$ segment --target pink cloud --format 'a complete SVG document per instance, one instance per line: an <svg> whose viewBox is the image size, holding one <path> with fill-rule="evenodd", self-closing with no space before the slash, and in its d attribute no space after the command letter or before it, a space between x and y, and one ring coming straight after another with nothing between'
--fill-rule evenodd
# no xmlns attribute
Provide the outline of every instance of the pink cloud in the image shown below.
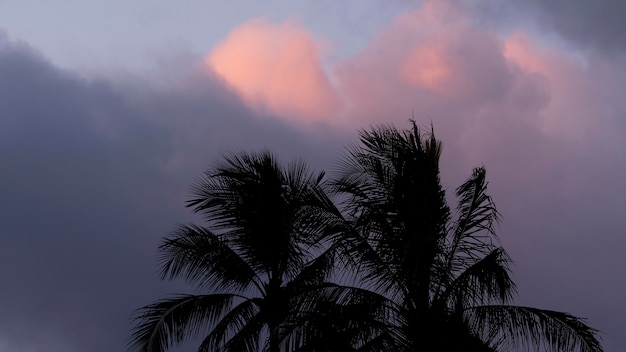
<svg viewBox="0 0 626 352"><path fill-rule="evenodd" d="M471 15L451 1L425 1L418 9L402 13L374 36L360 52L341 61L335 66L325 71L320 58L323 46L307 31L292 21L276 24L259 19L246 22L231 32L228 37L213 50L206 60L207 64L252 107L295 121L313 122L321 120L353 129L382 122L406 123L411 116L426 123L432 119L445 140L455 140L454 146L470 159L497 149L496 145L513 141L522 133L571 141L590 135L598 136L606 132L597 125L607 92L597 77L610 77L612 68L608 65L586 67L561 49L542 42L520 30L504 38L472 20Z"/></svg>
<svg viewBox="0 0 626 352"><path fill-rule="evenodd" d="M206 60L207 64L252 107L286 118L308 121L333 118L339 106L334 90L322 67L320 57L322 50L322 45L314 40L310 33L293 21L276 24L272 24L263 19L256 19L247 22L233 30L226 39L216 46Z"/></svg>
<svg viewBox="0 0 626 352"><path fill-rule="evenodd" d="M615 92L620 90L619 77L625 68L596 56L589 56L582 59L556 47L547 45L523 33L519 32L508 37L505 41L504 56L513 64L517 65L530 75L539 76L545 81L550 94L549 103L538 113L537 126L545 135L570 144L573 152L577 152L587 147L587 142L594 139L595 149L614 150L617 144L622 144L619 129L613 129L626 111L623 103L619 112L620 99L615 96Z"/></svg>
<svg viewBox="0 0 626 352"><path fill-rule="evenodd" d="M585 65L578 59L563 49L542 41L520 30L504 38L492 30L474 22L468 13L446 1L426 1L416 10L403 13L376 35L360 53L346 59L336 67L334 73L339 84L342 99L350 108L347 114L358 125L387 121L403 123L414 113L417 120L426 121L433 119L439 128L464 145L462 149L480 154L502 136L528 130L548 138L555 138L570 143L592 136L599 137L607 133L598 122L607 117L604 111L607 104L605 97L609 95L607 84L607 66L592 60ZM621 71L613 66L614 74Z"/></svg>
<svg viewBox="0 0 626 352"><path fill-rule="evenodd" d="M499 34L475 21L468 12L454 5L454 0L425 0L418 9L400 14L387 26L379 30L360 51L325 70L319 58L321 47L305 30L290 22L274 25L258 20L242 25L211 53L206 62L253 107L264 109L297 123L323 120L352 131L371 125L390 122L402 128L412 116L421 124L433 123L437 134L445 143L442 170L443 184L455 186L461 183L471 167L483 164L489 171L492 193L505 217L502 232L506 234L516 262L537 267L526 283L532 292L534 280L554 280L529 259L536 247L546 247L553 258L563 258L575 274L586 268L568 253L566 247L592 248L585 243L599 243L598 238L618 249L618 242L596 230L596 224L617 223L625 201L618 188L625 175L626 145L624 141L626 106L623 97L626 68L623 57L611 58L573 53L520 29L508 35Z"/></svg>
<svg viewBox="0 0 626 352"><path fill-rule="evenodd" d="M439 93L445 94L451 82L456 78L454 74L454 64L445 51L445 47L434 42L433 45L424 46L415 48L410 52L407 58L400 68L401 75L410 83L417 87L421 87Z"/></svg>
<svg viewBox="0 0 626 352"><path fill-rule="evenodd" d="M417 120L427 122L432 119L439 130L448 134L443 138L457 140L474 125L479 114L502 103L511 92L518 75L511 71L506 58L502 55L503 43L498 36L473 24L469 17L459 9L447 2L424 2L419 9L401 14L388 26L379 32L358 55L348 58L338 66L334 72L340 85L343 100L351 107L350 116L358 117L359 125L388 121L404 124L413 114Z"/></svg>

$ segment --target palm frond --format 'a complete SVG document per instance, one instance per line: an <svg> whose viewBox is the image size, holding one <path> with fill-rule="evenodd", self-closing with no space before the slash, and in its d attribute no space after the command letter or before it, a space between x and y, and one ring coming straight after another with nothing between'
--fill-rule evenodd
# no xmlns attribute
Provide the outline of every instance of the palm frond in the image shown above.
<svg viewBox="0 0 626 352"><path fill-rule="evenodd" d="M496 248L485 257L477 261L456 277L448 284L443 292L435 298L433 305L437 305L446 306L450 309L459 310L472 306L490 303L496 301L503 304L511 302L516 292L515 285L509 274L509 270L510 258L503 248Z"/></svg>
<svg viewBox="0 0 626 352"><path fill-rule="evenodd" d="M446 256L447 266L446 271L452 273L464 270L481 257L488 254L494 247L494 241L497 237L494 226L499 220L499 214L492 199L487 193L486 171L484 167L475 168L469 179L456 189L456 194L459 199L457 210L458 217L453 226L449 231L451 237Z"/></svg>
<svg viewBox="0 0 626 352"><path fill-rule="evenodd" d="M399 351L403 350L402 346L397 342L401 341L391 333L385 331L375 336L371 336L369 340L358 347L355 351L362 352L394 351Z"/></svg>
<svg viewBox="0 0 626 352"><path fill-rule="evenodd" d="M236 251L258 274L278 271L284 256L289 253L288 230L291 222L289 218L290 214L284 211L285 180L279 165L270 152L261 153L242 153L226 156L214 171L208 171L193 184L192 189L193 198L187 202L187 207L192 207L194 211L203 214L211 227L222 236L232 249Z"/></svg>
<svg viewBox="0 0 626 352"><path fill-rule="evenodd" d="M181 277L203 289L234 289L241 292L247 290L252 284L260 289L262 281L244 259L215 234L203 227L192 225L180 225L171 237L166 238L159 247L159 258L161 279Z"/></svg>
<svg viewBox="0 0 626 352"><path fill-rule="evenodd" d="M230 340L236 336L238 332L242 330L245 326L254 320L259 311L258 307L253 300L249 299L244 301L243 301L233 308L226 314L222 318L213 328L207 336L203 340L198 350L200 352L206 352L223 350Z"/></svg>
<svg viewBox="0 0 626 352"><path fill-rule="evenodd" d="M470 328L485 341L495 346L499 349L524 348L536 350L563 351L599 352L603 350L597 336L598 331L585 324L584 320L567 313L528 307L503 305L488 305L469 308L464 313L464 318Z"/></svg>
<svg viewBox="0 0 626 352"><path fill-rule="evenodd" d="M259 313L253 317L231 338L222 351L227 352L254 351L258 351L260 342L261 334L265 330L266 322ZM264 344L264 352L269 345L269 341Z"/></svg>
<svg viewBox="0 0 626 352"><path fill-rule="evenodd" d="M301 351L318 351L337 350L341 351L354 350L370 342L373 338L383 334L390 336L388 330L393 319L395 305L385 297L370 291L355 287L326 284L309 293L311 299L302 299L299 305L298 314L286 325L284 345L288 350Z"/></svg>
<svg viewBox="0 0 626 352"><path fill-rule="evenodd" d="M136 351L147 352L160 352L164 351L175 343L180 343L186 338L195 338L202 332L207 331L208 327L230 309L234 300L242 297L231 294L215 294L213 295L181 295L157 301L136 311L134 316L129 348Z"/></svg>
<svg viewBox="0 0 626 352"><path fill-rule="evenodd" d="M340 214L325 194L323 174L311 173L303 161L295 161L283 169L270 152L261 153L241 153L227 156L215 171L208 172L196 181L192 188L193 197L187 204L196 211L203 214L213 229L221 235L228 243L257 273L264 272L272 276L293 275L305 264L307 254L301 244L306 243L313 244L325 235L324 225L334 219L330 214Z"/></svg>
<svg viewBox="0 0 626 352"><path fill-rule="evenodd" d="M445 226L449 217L449 211L445 201L445 195L440 186L438 163L441 145L432 134L428 136L422 134L414 122L413 129L401 132L391 125L383 125L360 133L361 146L351 151L344 162L344 175L334 184L336 192L347 196L347 213L355 218L355 226L367 241L388 272L392 272L406 288L413 292L408 296L419 296L420 305L426 305L430 288L431 267L443 242L445 235ZM374 277L385 278L379 275L381 268L372 268Z"/></svg>
<svg viewBox="0 0 626 352"><path fill-rule="evenodd" d="M333 244L302 268L297 275L286 283L285 288L290 294L297 295L301 292L308 290L312 286L317 286L328 281L329 278L336 268L337 252L336 246Z"/></svg>
<svg viewBox="0 0 626 352"><path fill-rule="evenodd" d="M340 259L343 263L345 268L354 268L352 279L358 281L365 287L367 287L376 292L385 295L391 299L396 300L408 294L408 292L393 262L389 262L388 258L385 258L380 246L376 247L372 246L373 241L369 241L352 228L345 228L344 232L340 232L340 238L335 238L335 244L338 248Z"/></svg>

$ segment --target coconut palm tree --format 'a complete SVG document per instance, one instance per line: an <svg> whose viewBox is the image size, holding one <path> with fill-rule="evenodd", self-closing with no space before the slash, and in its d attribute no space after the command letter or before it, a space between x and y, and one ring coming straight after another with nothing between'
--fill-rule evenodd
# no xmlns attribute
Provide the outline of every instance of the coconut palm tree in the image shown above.
<svg viewBox="0 0 626 352"><path fill-rule="evenodd" d="M328 288L335 297L341 297L343 305L356 305L366 297L371 302L375 295L384 307L388 332L377 335L396 340L397 350L413 351L429 346L442 351L502 351L523 346L554 351L602 351L595 331L578 318L566 313L512 305L516 287L510 277L510 258L499 244L494 227L500 217L487 190L486 172L483 167L476 168L467 181L455 191L459 201L454 219L451 215L439 177L439 160L442 145L433 134L423 134L413 121L412 129L401 131L390 125L377 127L360 133L360 145L352 148L342 164L342 175L335 183L336 190L345 200L344 209L354 231L346 231L336 240L342 243L345 256L356 259L361 286L351 288ZM367 338L360 343L367 345Z"/></svg>
<svg viewBox="0 0 626 352"><path fill-rule="evenodd" d="M129 345L133 350L146 352L163 351L187 338L202 339L198 351L256 351L262 348L271 352L278 352L289 321L294 321L301 301L323 283L334 265L333 249L323 245L325 232L340 215L324 191L323 173L313 175L302 162L295 162L283 169L269 152L255 154L245 153L228 156L213 170L207 171L192 187L193 198L186 205L205 217L208 226L184 225L178 227L160 246L161 278L166 279L182 278L194 284L200 293L175 296L160 300L137 311Z"/></svg>
<svg viewBox="0 0 626 352"><path fill-rule="evenodd" d="M311 174L301 161L282 169L270 153L232 155L194 184L188 206L205 217L208 226L182 225L160 245L161 278L183 278L194 284L200 293L170 297L139 309L136 316L130 346L139 351L162 351L186 338L202 338L199 351L287 351L310 352L347 351L412 351L428 347L444 351L500 351L523 346L556 350L602 351L594 330L568 313L512 305L516 287L510 277L510 258L499 244L494 227L500 217L488 193L485 168L476 168L468 180L455 191L459 202L453 218L438 176L441 145L432 132L424 136L413 122L412 130L399 131L390 125L361 132L361 145L353 148L343 164L343 176L335 182L335 190L345 202L340 213L324 192L323 174Z"/></svg>

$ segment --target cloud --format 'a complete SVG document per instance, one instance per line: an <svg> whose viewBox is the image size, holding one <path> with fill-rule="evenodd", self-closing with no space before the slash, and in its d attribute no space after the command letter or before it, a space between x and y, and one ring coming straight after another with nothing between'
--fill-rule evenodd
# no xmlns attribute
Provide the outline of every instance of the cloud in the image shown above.
<svg viewBox="0 0 626 352"><path fill-rule="evenodd" d="M516 264L515 274L521 294L519 303L563 310L590 318L590 323L604 331L607 348L626 343L620 336L623 324L616 308L626 292L623 282L623 213L626 197L622 184L626 176L626 104L623 99L626 68L623 60L593 52L581 58L521 28L502 35L476 19L474 13L454 2L426 1L421 7L401 14L374 36L362 50L329 67L323 60L324 44L294 21L274 24L259 19L246 22L235 30L205 58L194 57L175 72L161 72L162 82L130 76L128 86L112 79L86 80L72 72L56 68L30 46L0 38L0 214L0 275L4 281L0 296L0 346L67 351L122 350L131 311L169 292L190 292L185 284L162 284L156 279L154 253L159 238L177 223L193 219L183 206L189 183L224 152L272 148L284 161L302 157L318 169L331 167L345 144L353 140L355 130L388 121L403 129L412 115L423 126L433 122L436 134L444 141L442 178L450 196L475 165L486 165L492 193L504 219L499 231ZM198 61L206 66L196 71Z"/></svg>
<svg viewBox="0 0 626 352"><path fill-rule="evenodd" d="M570 1L535 1L528 2L526 6L530 7L529 11L540 14L537 18L541 25L545 28L553 29L565 38L585 48L599 50L613 54L623 55L626 50L626 39L623 34L626 30L626 24L624 20L624 13L626 13L626 5L623 1L613 0L584 1L580 0Z"/></svg>
<svg viewBox="0 0 626 352"><path fill-rule="evenodd" d="M347 107L347 119L355 126L391 122L403 127L412 115L421 123L434 122L435 131L444 142L443 180L450 188L458 185L473 165L487 165L493 195L505 219L501 229L503 240L516 262L522 303L563 310L586 316L609 336L607 344L615 344L621 333L609 322L616 321L611 303L588 304L597 287L610 287L610 291L626 294L626 287L610 279L623 276L619 270L626 262L613 248L624 246L620 235L625 229L618 212L626 206L620 180L626 178L625 105L615 92L624 92L625 63L610 56L587 55L584 59L565 49L521 29L503 35L475 20L471 13L451 2L426 1L419 9L403 13L371 39L361 52L344 60L333 71L341 97ZM603 251L611 260L592 261L595 256L603 257ZM593 230L600 223L602 230Z"/></svg>
<svg viewBox="0 0 626 352"><path fill-rule="evenodd" d="M310 34L289 22L275 25L257 20L242 25L211 53L208 60L216 72L253 109L273 112L295 125L319 120L350 129L365 128L369 125L390 122L403 127L411 116L423 124L434 123L435 131L444 142L443 179L450 190L461 182L474 165L487 165L493 195L505 219L501 228L504 243L517 263L521 303L568 311L591 318L591 323L611 335L607 344L616 344L618 332L610 322L616 321L612 307L617 294L608 295L606 303L586 305L595 290L579 286L593 281L592 287L610 287L612 292L626 293L626 287L605 278L620 276L618 268L626 265L625 260L614 249L623 246L619 234L625 230L620 221L619 209L624 209L626 196L619 185L626 176L624 144L626 107L618 93L624 90L625 64L611 56L590 54L583 57L521 28L502 34L474 18L474 13L452 1L426 1L417 9L402 13L373 37L360 52L345 58L335 66L324 68L320 60L291 60L294 56L283 53L303 52L302 58L318 57ZM299 97L333 97L308 101L339 101L340 106L322 103L314 108L291 95L303 88L286 89L293 84L282 72L310 73L319 84ZM230 72L211 62L222 50L224 63L234 62ZM611 262L593 261L604 253L610 253ZM285 70L276 75L264 76L259 73L275 72L277 66ZM598 223L603 224L600 233L594 230ZM251 53L260 59L250 63ZM276 85L282 89L262 89ZM233 59L241 56L243 64Z"/></svg>
<svg viewBox="0 0 626 352"><path fill-rule="evenodd" d="M338 113L339 103L332 86L322 67L321 56L324 47L312 38L312 35L294 21L289 21L278 24L271 24L262 18L247 22L234 29L227 38L215 47L207 59L207 64L253 107L271 112L285 118L306 121L325 119L331 119Z"/></svg>
<svg viewBox="0 0 626 352"><path fill-rule="evenodd" d="M607 55L623 56L626 49L626 38L623 34L626 30L626 22L623 17L626 12L626 5L623 1L615 0L600 0L596 1L574 0L570 1L564 0L545 1L541 0L508 1L506 2L490 0L467 0L459 1L455 0L456 3L472 12L473 17L499 28L509 29L513 26L525 27L541 33L548 37L556 37L567 43L570 49L578 50L584 53L591 51L597 51Z"/></svg>
<svg viewBox="0 0 626 352"><path fill-rule="evenodd" d="M523 70L513 68L502 54L503 44L498 36L472 23L471 19L460 9L444 2L426 2L421 8L401 14L388 26L380 31L360 53L345 60L336 68L335 72L342 96L351 109L349 114L356 124L372 124L384 120L403 123L412 116L421 121L433 121L445 140L461 140L473 126L478 115L495 108L520 109L515 114L527 113L534 106L540 106L545 100L545 92L534 82L528 83L526 74ZM506 102L516 99L532 100L512 106Z"/></svg>
<svg viewBox="0 0 626 352"><path fill-rule="evenodd" d="M355 125L375 123L382 120L402 122L412 115L422 121L433 120L444 135L444 139L453 139L466 156L474 158L492 146L490 140L500 140L499 136L524 132L570 146L583 146L590 137L607 150L615 147L624 126L620 117L626 111L614 93L619 90L624 64L597 56L590 56L585 61L522 30L503 36L473 20L470 13L451 2L426 1L419 9L402 13L392 23L377 34L360 53L347 58L334 69L334 74L342 100L347 107L346 117Z"/></svg>
<svg viewBox="0 0 626 352"><path fill-rule="evenodd" d="M100 351L123 350L132 311L170 292L190 292L189 286L179 283L167 284L159 282L156 273L155 253L158 242L177 223L193 219L184 206L188 187L197 176L223 153L244 150L272 149L284 162L302 157L320 169L341 144L341 137L332 131L325 131L322 139L303 133L274 118L260 118L213 77L192 72L167 87L134 77L132 86L106 80L85 80L72 73L55 67L28 45L0 39L0 139L0 195L0 276L3 280L0 296L0 347L18 351Z"/></svg>

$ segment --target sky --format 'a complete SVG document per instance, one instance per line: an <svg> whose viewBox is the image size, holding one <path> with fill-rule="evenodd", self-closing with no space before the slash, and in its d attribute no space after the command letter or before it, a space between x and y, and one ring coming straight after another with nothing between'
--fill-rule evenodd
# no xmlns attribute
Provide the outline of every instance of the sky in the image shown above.
<svg viewBox="0 0 626 352"><path fill-rule="evenodd" d="M427 129L431 123L443 143L442 182L450 197L475 166L486 166L490 192L503 218L498 230L503 245L514 260L514 278L518 286L517 304L570 312L599 330L606 352L626 351L626 255L626 185L626 2L615 0L521 0L331 1L243 0L221 1L70 1L0 0L0 352L67 351L124 351L133 310L171 293L191 292L191 288L182 282L161 282L157 276L156 249L161 239L178 224L199 220L184 206L192 181L228 152L270 150L285 164L298 158L332 175L346 146L357 141L357 131L386 122L407 129L411 117Z"/></svg>

